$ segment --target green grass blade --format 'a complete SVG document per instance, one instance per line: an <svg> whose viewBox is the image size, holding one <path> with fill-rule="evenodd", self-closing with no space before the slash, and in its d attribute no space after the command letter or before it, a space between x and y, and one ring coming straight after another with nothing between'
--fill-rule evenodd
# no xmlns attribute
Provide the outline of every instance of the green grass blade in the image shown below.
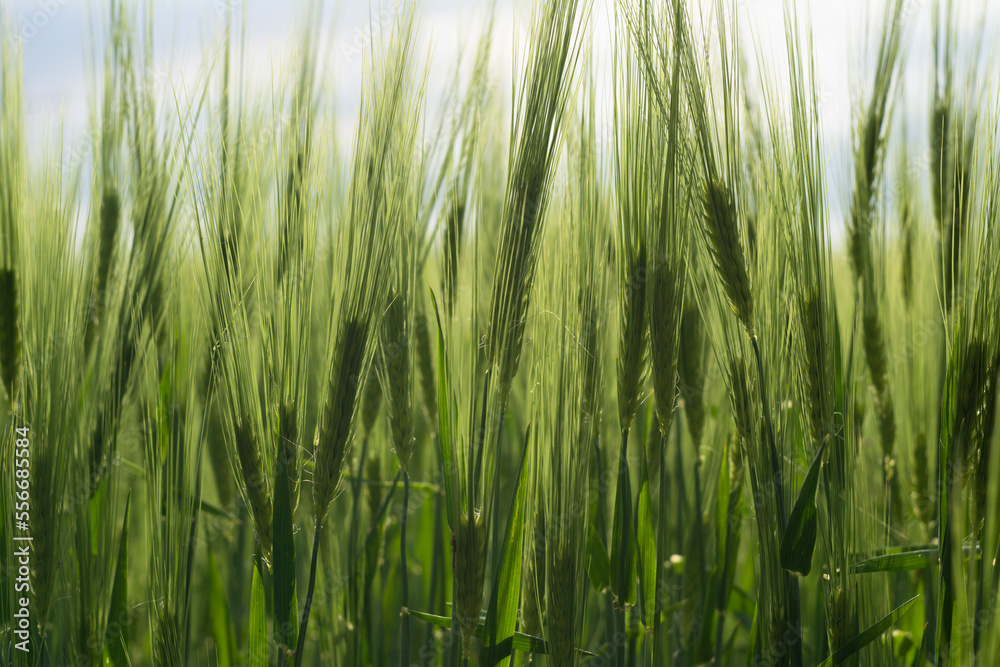
<svg viewBox="0 0 1000 667"><path fill-rule="evenodd" d="M588 522L587 561L587 566L590 580L595 591L601 593L610 586L611 566L607 550L597 530L591 517Z"/></svg>
<svg viewBox="0 0 1000 667"><path fill-rule="evenodd" d="M923 569L937 564L939 559L939 549L935 546L917 548L911 547L907 549L879 555L859 562L855 565L855 571L859 573L867 573L887 571L910 571ZM961 548L963 558L981 554L978 545L966 545Z"/></svg>
<svg viewBox="0 0 1000 667"><path fill-rule="evenodd" d="M527 488L524 466L530 441L530 424L525 438L514 484L515 491L507 517L505 536L501 548L500 561L501 565L494 578L487 615L483 646L482 664L488 667L495 665L508 665L513 649L513 639L516 626L521 575Z"/></svg>
<svg viewBox="0 0 1000 667"><path fill-rule="evenodd" d="M756 658L759 616L759 608L755 604L752 622L749 633L749 642L747 650L747 654L746 667L754 667L758 664Z"/></svg>
<svg viewBox="0 0 1000 667"><path fill-rule="evenodd" d="M268 652L266 628L266 615L265 592L260 574L255 563L254 568L250 604L250 608L247 667L268 667Z"/></svg>
<svg viewBox="0 0 1000 667"><path fill-rule="evenodd" d="M105 634L107 660L114 667L125 667L130 665L127 649L128 643L128 629L130 618L130 612L128 602L128 580L127 573L128 551L128 524L130 511L131 493L129 493L126 502L113 585Z"/></svg>
<svg viewBox="0 0 1000 667"><path fill-rule="evenodd" d="M787 570L804 576L809 574L816 540L817 526L816 492L822 466L822 457L826 443L825 439L817 450L790 515L786 530L782 538L781 549L781 564Z"/></svg>
<svg viewBox="0 0 1000 667"><path fill-rule="evenodd" d="M624 565L624 578L620 582L618 576L612 578L612 591L619 605L634 603L636 594L635 577L635 557L634 553L635 539L631 534L632 510L631 484L627 463L620 466L616 492L615 513L613 527L612 548L610 560L613 572L620 573L620 565ZM627 442L627 433L622 439ZM623 529L627 538L623 540ZM623 545L625 553L622 555ZM625 446L623 443L623 454Z"/></svg>
<svg viewBox="0 0 1000 667"><path fill-rule="evenodd" d="M228 520L234 523L238 520L232 513L211 503L201 499L199 506L199 512L206 514L210 516Z"/></svg>
<svg viewBox="0 0 1000 667"><path fill-rule="evenodd" d="M229 667L234 664L236 656L236 647L235 630L226 599L226 593L213 552L210 547L208 551L209 561L209 590L208 603L209 623L212 637L215 643L217 666L222 667Z"/></svg>
<svg viewBox="0 0 1000 667"><path fill-rule="evenodd" d="M370 519L372 525L365 538L364 547L364 567L362 591L362 600L368 600L378 569L378 561L382 552L388 507L394 495L401 477L401 470L396 476L377 513Z"/></svg>
<svg viewBox="0 0 1000 667"><path fill-rule="evenodd" d="M855 567L856 573L895 572L921 570L936 563L938 558L938 548L931 548L878 556L858 562Z"/></svg>
<svg viewBox="0 0 1000 667"><path fill-rule="evenodd" d="M849 640L822 663L819 667L833 667L843 663L884 633L903 615L913 606L919 596L918 594L902 604L869 628Z"/></svg>
<svg viewBox="0 0 1000 667"><path fill-rule="evenodd" d="M297 644L297 630L298 626L296 586L296 560L293 531L293 518L291 492L286 465L282 460L284 452L279 449L278 462L274 470L273 537L273 572L274 638L279 651L279 664L283 664L284 658L280 653L293 651Z"/></svg>
<svg viewBox="0 0 1000 667"><path fill-rule="evenodd" d="M643 619L646 626L651 628L655 614L655 607L657 584L657 562L655 529L653 523L651 494L645 448L642 448L640 475L640 487L637 511L637 539L638 543L639 573L642 585L643 601Z"/></svg>
<svg viewBox="0 0 1000 667"><path fill-rule="evenodd" d="M514 632L511 644L513 650L525 653L530 653L538 655L544 655L548 653L548 643L542 638L520 632ZM414 617L440 628L450 629L452 620L450 616L442 616L411 609L409 613ZM576 653L587 658L599 657L596 654L576 647ZM477 637L484 637L485 624L480 622L475 633Z"/></svg>
<svg viewBox="0 0 1000 667"><path fill-rule="evenodd" d="M457 524L455 513L459 501L455 493L457 484L452 480L456 474L454 462L450 427L451 423L449 407L451 402L451 393L450 374L448 369L443 330L438 305L432 289L431 296L436 318L438 335L438 395L439 429L438 440L441 450L444 469L446 500L446 515L449 527L453 532Z"/></svg>

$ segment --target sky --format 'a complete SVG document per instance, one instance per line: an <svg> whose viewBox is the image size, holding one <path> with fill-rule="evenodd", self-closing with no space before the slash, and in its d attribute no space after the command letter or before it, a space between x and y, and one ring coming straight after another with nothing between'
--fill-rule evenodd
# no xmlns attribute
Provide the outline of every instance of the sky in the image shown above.
<svg viewBox="0 0 1000 667"><path fill-rule="evenodd" d="M24 90L29 136L34 144L58 135L75 155L86 153L88 121L102 49L103 0L2 0L8 16L24 45ZM271 93L293 59L307 2L303 0L152 0L154 23L154 79L165 91L196 83L221 42L225 16L231 4L238 16L245 12L245 65L248 76L261 91ZM811 25L832 216L837 220L849 191L852 104L856 106L863 72L870 70L869 45L877 35L883 0L789 0ZM326 0L323 21L323 45L342 145L349 145L362 81L360 48L370 39L368 2ZM470 56L486 23L488 3L482 0L417 0L424 53L428 54L428 103L433 110L461 54ZM932 65L930 16L934 0L902 0L907 33L900 117L896 119L911 145L925 145ZM749 56L768 64L776 81L782 82L784 37L782 15L783 0L735 0L743 29L741 38ZM528 1L498 0L491 73L500 94L510 95L515 54L521 54L531 5ZM591 45L600 80L607 81L613 31L612 0L593 0ZM1000 26L1000 1L983 0L986 14L982 18L966 10L959 19L960 43L969 43L977 25ZM397 3L371 3L376 16L390 17ZM599 84L598 96L610 104L610 88ZM691 0L706 6L711 0Z"/></svg>

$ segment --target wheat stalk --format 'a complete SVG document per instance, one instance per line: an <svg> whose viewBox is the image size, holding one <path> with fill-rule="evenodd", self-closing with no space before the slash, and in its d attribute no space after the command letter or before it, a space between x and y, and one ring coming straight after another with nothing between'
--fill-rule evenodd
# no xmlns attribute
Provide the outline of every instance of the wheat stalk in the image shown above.
<svg viewBox="0 0 1000 667"><path fill-rule="evenodd" d="M13 404L20 374L21 341L20 336L20 291L18 275L19 231L22 217L24 156L22 146L21 77L21 55L19 47L16 51L11 41L3 40L0 68L2 75L0 93L5 111L0 129L0 164L3 174L0 178L0 378L5 386L9 402Z"/></svg>
<svg viewBox="0 0 1000 667"><path fill-rule="evenodd" d="M528 63L515 104L516 112L512 121L509 167L494 274L487 344L487 352L491 365L498 367L497 388L501 413L505 409L511 386L519 364L524 328L524 319L529 306L540 239L543 231L555 156L581 43L576 34L578 0L558 0L539 9L532 22L532 37Z"/></svg>
<svg viewBox="0 0 1000 667"><path fill-rule="evenodd" d="M410 81L415 25L413 8L395 14L387 53L366 50L365 64L369 82L362 97L360 117L364 119L356 134L348 199L346 206L345 265L342 281L344 292L341 297L325 381L325 396L315 440L315 469L313 479L315 530L309 582L295 653L295 667L301 666L314 585L320 534L331 503L340 486L360 390L366 380L376 348L381 316L388 303L389 273L387 266L397 242L401 216L406 215L416 131L416 119L421 99L420 92L412 89Z"/></svg>

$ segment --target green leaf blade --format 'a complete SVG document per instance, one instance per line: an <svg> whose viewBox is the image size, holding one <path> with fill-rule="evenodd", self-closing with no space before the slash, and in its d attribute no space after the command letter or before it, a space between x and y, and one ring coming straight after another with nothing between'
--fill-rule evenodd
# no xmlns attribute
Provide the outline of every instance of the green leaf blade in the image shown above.
<svg viewBox="0 0 1000 667"><path fill-rule="evenodd" d="M126 667L130 665L127 648L129 639L130 611L128 603L128 580L127 573L128 551L128 524L130 511L131 493L129 493L126 502L112 591L105 633L105 643L108 662L114 667Z"/></svg>
<svg viewBox="0 0 1000 667"><path fill-rule="evenodd" d="M265 599L266 595L260 574L255 563L253 575L250 603L247 667L268 667L268 650L266 628L266 606Z"/></svg>
<svg viewBox="0 0 1000 667"><path fill-rule="evenodd" d="M508 514L500 561L501 565L494 578L485 625L482 664L488 667L508 665L513 650L520 589L527 486L524 470L530 439L530 431L525 437L515 482L515 491Z"/></svg>
<svg viewBox="0 0 1000 667"><path fill-rule="evenodd" d="M215 643L217 664L221 667L230 667L235 664L236 650L235 628L229 611L224 587L213 552L209 547L209 597L208 604L211 635Z"/></svg>
<svg viewBox="0 0 1000 667"><path fill-rule="evenodd" d="M456 525L456 515L459 502L456 494L457 480L453 480L456 474L453 447L451 435L451 424L450 407L452 394L450 376L445 348L445 342L438 304L432 289L431 298L435 313L438 336L438 362L437 377L438 395L437 399L439 424L438 441L441 452L444 469L446 504L447 511L446 516L449 528L454 532Z"/></svg>
<svg viewBox="0 0 1000 667"><path fill-rule="evenodd" d="M918 594L902 604L887 615L864 631L849 640L822 663L819 667L835 667L846 661L885 632L914 605L919 596Z"/></svg>
<svg viewBox="0 0 1000 667"><path fill-rule="evenodd" d="M816 492L822 467L822 458L825 445L825 441L817 450L801 488L797 499L788 520L787 528L782 538L780 553L782 567L791 572L805 576L810 573L817 532Z"/></svg>
<svg viewBox="0 0 1000 667"><path fill-rule="evenodd" d="M593 516L588 522L587 561L588 574L595 592L600 593L610 587L611 571L611 565L607 550L593 522Z"/></svg>

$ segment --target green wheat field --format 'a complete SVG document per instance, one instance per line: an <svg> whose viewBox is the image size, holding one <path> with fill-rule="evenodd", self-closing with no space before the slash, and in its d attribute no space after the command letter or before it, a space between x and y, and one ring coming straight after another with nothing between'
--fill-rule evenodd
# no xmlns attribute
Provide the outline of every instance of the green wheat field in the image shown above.
<svg viewBox="0 0 1000 667"><path fill-rule="evenodd" d="M490 76L498 35L493 22L464 49L442 100L429 94L430 50L418 2L368 10L355 126L343 133L328 102L338 87L324 56L326 7L307 2L295 53L265 94L248 84L243 24L227 1L222 34L183 87L154 80L151 1L99 0L87 11L106 36L94 65L86 154L71 160L54 117L42 142L26 116L17 16L4 9L0 90L0 666L419 666L998 665L1000 661L1000 429L995 428L1000 376L1000 92L995 25L979 19L987 2L874 0L853 82L848 151L832 175L809 13L791 0L769 30L783 49L774 57L740 18L743 1L616 0L600 12L586 0L546 0L523 10L524 48L514 50L510 87ZM932 53L923 125L914 128L901 70L917 47ZM599 60L591 46L597 34L611 37L611 56ZM977 39L959 39L958 21L972 16Z"/></svg>

